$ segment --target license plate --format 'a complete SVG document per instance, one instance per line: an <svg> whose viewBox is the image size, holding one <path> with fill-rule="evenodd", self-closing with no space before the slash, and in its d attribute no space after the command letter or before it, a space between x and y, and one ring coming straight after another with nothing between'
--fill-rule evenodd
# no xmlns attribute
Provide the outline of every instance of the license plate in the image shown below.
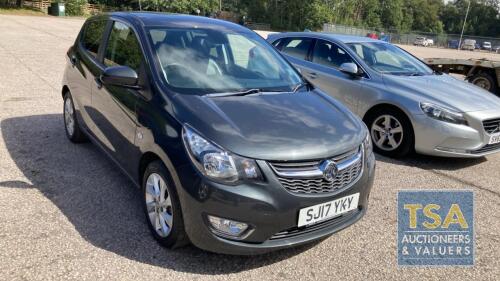
<svg viewBox="0 0 500 281"><path fill-rule="evenodd" d="M491 134L489 144L493 144L500 143L500 133L497 133L492 135Z"/></svg>
<svg viewBox="0 0 500 281"><path fill-rule="evenodd" d="M299 227L306 225L312 224L335 217L355 209L358 207L359 193L358 193L343 197L335 200L304 208L299 211L298 226Z"/></svg>

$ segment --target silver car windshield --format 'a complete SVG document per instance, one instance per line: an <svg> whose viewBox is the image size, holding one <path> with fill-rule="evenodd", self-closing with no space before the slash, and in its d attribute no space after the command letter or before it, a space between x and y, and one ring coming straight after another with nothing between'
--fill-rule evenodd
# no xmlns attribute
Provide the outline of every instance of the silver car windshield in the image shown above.
<svg viewBox="0 0 500 281"><path fill-rule="evenodd" d="M356 43L348 43L347 45L356 52L358 56L364 60L369 66L380 73L396 75L411 75L415 76L422 75L428 75L433 74L433 71L426 65L414 57L394 45L380 42L358 42Z"/></svg>
<svg viewBox="0 0 500 281"><path fill-rule="evenodd" d="M270 91L292 91L298 84L302 83L302 78L291 65L284 60L273 48L258 35L251 32L241 33L231 33L226 30L220 31L212 29L194 28L150 28L149 33L152 44L165 81L178 92L189 94L200 94L238 92L249 90Z"/></svg>

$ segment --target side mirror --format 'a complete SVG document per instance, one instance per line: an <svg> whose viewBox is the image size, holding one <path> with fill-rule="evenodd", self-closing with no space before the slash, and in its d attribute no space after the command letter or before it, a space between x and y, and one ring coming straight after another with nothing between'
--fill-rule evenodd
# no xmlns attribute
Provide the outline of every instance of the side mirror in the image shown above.
<svg viewBox="0 0 500 281"><path fill-rule="evenodd" d="M136 87L138 82L138 75L134 70L129 67L125 66L113 66L105 69L103 73L100 78L103 84L110 85L120 86L125 87Z"/></svg>
<svg viewBox="0 0 500 281"><path fill-rule="evenodd" d="M345 63L341 64L339 69L340 71L350 75L353 76L359 76L358 69L357 65L353 63Z"/></svg>

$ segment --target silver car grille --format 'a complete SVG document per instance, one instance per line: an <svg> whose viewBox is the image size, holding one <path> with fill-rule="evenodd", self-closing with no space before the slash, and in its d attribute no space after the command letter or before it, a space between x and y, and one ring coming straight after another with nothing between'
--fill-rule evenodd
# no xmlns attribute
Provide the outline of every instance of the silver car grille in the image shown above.
<svg viewBox="0 0 500 281"><path fill-rule="evenodd" d="M490 134L496 133L500 132L500 118L496 118L498 119L492 119L483 121L483 126L486 132Z"/></svg>
<svg viewBox="0 0 500 281"><path fill-rule="evenodd" d="M284 188L293 193L308 194L318 194L331 192L345 188L352 185L359 179L362 174L363 166L363 149L360 145L358 148L329 159L335 162L337 166L337 172L331 181L323 177L323 172L319 167L324 160L320 160L303 162L268 162L277 176L279 181Z"/></svg>

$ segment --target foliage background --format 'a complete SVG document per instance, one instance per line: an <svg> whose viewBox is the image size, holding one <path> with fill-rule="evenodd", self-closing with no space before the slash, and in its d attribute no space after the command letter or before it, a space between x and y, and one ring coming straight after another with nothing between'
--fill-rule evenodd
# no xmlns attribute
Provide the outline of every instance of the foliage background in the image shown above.
<svg viewBox="0 0 500 281"><path fill-rule="evenodd" d="M197 9L201 15L212 15L219 11L219 5L222 4L222 10L232 12L253 22L270 24L271 28L275 30L290 30L319 29L325 23L331 23L354 26L399 33L413 31L436 33L461 33L463 21L469 1L471 5L469 15L464 33L470 35L500 37L500 0L222 0L91 0L87 2L95 4L101 4L113 10L141 10L160 11L194 14ZM71 15L81 15L83 6L88 0L53 0L66 3L66 14ZM0 0L0 6L15 3L19 6L22 0Z"/></svg>
<svg viewBox="0 0 500 281"><path fill-rule="evenodd" d="M223 10L237 13L254 22L269 23L274 30L291 30L316 29L321 28L323 23L332 23L389 30L396 32L419 31L437 33L460 33L469 0L435 0L291 0L222 0L222 6ZM470 35L487 36L500 36L500 0L470 0L471 6L465 32ZM219 0L141 0L142 10L156 10L183 13L193 13L198 8L202 15L208 15L219 10ZM90 2L104 4L108 6L124 9L139 9L139 0L90 0Z"/></svg>

